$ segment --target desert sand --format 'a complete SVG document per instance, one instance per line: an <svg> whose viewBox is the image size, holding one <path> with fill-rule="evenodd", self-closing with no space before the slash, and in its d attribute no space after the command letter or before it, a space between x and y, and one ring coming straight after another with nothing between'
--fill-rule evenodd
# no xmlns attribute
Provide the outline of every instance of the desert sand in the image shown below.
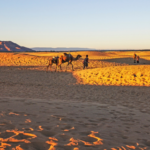
<svg viewBox="0 0 150 150"><path fill-rule="evenodd" d="M48 63L50 57L60 55L63 53L45 52L23 53L0 53L0 128L0 150L94 150L150 150L150 73L150 52L137 51L136 54L140 56L140 64L133 63L133 56L134 52L72 52L73 55L81 54L83 58L77 61L73 62L74 67L74 71L71 71L71 65L67 71L50 72L46 73L46 66ZM90 60L88 69L83 70L82 65L83 59L87 53ZM62 69L65 70L66 64L62 64ZM53 71L55 67L53 64Z"/></svg>

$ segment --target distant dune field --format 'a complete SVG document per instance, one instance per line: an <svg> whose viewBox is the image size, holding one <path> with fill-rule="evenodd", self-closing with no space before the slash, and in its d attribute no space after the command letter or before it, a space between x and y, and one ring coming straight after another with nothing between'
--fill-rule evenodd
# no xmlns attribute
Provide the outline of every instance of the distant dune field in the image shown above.
<svg viewBox="0 0 150 150"><path fill-rule="evenodd" d="M92 59L104 59L119 58L126 58L128 57L133 58L133 54L135 53L140 56L140 57L145 58L149 60L150 58L150 51L111 51L113 52L109 51L100 52L98 51L79 51L75 52L69 52L74 56L75 56L79 54L83 56L84 57L88 54L91 60ZM30 53L29 51L28 53L24 53L26 54L36 56L59 56L63 54L65 52L32 52Z"/></svg>

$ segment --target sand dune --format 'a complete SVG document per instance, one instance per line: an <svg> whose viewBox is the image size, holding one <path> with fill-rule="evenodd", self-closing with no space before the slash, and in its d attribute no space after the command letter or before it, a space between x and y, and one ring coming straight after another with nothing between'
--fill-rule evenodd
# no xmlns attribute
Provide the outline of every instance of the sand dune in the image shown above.
<svg viewBox="0 0 150 150"><path fill-rule="evenodd" d="M129 52L111 52L113 53L82 52L84 59L84 55L89 54L90 61L88 69L83 70L83 59L73 62L75 71L71 72L71 67L68 68L68 72L58 70L58 72L50 72L46 73L46 68L49 58L54 55L50 53L0 53L0 119L0 150L94 150L150 150L150 121L149 117L150 111L150 99L150 69L148 52L139 52L141 55L140 64L134 64L132 57L133 53ZM66 63L61 66L65 70ZM76 56L77 52L73 54Z"/></svg>
<svg viewBox="0 0 150 150"><path fill-rule="evenodd" d="M91 59L95 59L93 60L98 59L98 60L105 59L120 58L133 58L133 54L135 53L141 57L141 58L145 58L149 60L150 52L148 51L111 51L113 52L107 51L109 52L105 51L103 52L93 51L83 51L79 52L69 52L74 56L75 56L79 54L83 56L82 57L86 58L84 57L88 54L90 58ZM36 56L59 56L63 54L63 52L37 52L39 53L35 52L31 52L33 53L24 53L26 54Z"/></svg>
<svg viewBox="0 0 150 150"><path fill-rule="evenodd" d="M150 66L142 65L140 66L119 66L102 68L94 69L89 69L82 71L74 72L75 77L77 78L79 83L94 85L92 84L99 85L104 85L111 86L109 85L126 86L150 86Z"/></svg>

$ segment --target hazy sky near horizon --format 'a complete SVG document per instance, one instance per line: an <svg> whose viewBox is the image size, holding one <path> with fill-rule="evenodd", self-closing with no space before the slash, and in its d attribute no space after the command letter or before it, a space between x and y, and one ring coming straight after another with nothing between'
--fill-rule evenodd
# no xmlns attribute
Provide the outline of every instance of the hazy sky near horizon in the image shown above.
<svg viewBox="0 0 150 150"><path fill-rule="evenodd" d="M0 6L1 4L0 13L0 40L5 41L12 41L22 46L30 47L76 47L102 49L150 49L150 0L0 0Z"/></svg>

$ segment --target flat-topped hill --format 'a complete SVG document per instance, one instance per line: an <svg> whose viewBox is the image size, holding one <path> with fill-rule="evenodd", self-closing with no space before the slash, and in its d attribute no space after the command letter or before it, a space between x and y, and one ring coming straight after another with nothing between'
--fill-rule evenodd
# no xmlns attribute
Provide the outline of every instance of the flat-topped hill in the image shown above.
<svg viewBox="0 0 150 150"><path fill-rule="evenodd" d="M35 51L29 48L24 47L10 41L0 41L0 52L28 52Z"/></svg>

